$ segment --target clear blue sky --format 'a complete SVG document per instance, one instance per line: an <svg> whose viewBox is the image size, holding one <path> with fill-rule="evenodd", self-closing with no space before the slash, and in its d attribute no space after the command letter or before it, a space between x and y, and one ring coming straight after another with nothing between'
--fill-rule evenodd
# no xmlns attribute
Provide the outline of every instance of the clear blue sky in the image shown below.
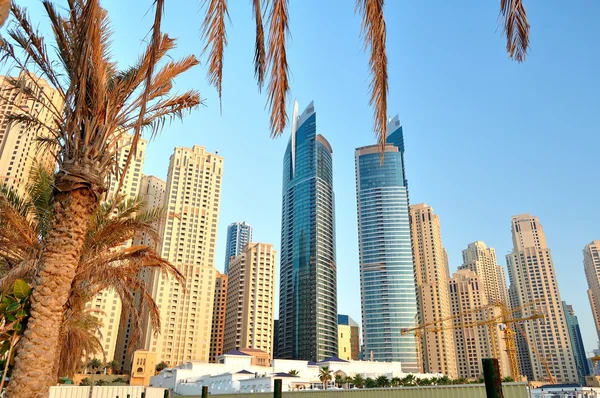
<svg viewBox="0 0 600 398"><path fill-rule="evenodd" d="M575 306L588 352L595 348L597 339L587 296L582 261L583 245L600 238L599 184L600 112L600 2L593 0L558 2L535 0L525 1L532 27L530 55L524 65L508 60L498 18L498 1L465 0L460 2L426 1L389 1L386 8L390 83L388 114L399 114L405 132L407 172L412 203L427 202L441 218L443 242L449 253L451 272L461 263L461 251L471 241L482 240L497 250L500 264L505 265L504 255L511 249L510 216L527 212L540 217L553 255L562 299ZM232 0L230 4L229 45L225 56L223 112L221 116L215 89L207 85L205 64L186 74L176 86L181 89L198 88L206 101L206 106L182 122L172 124L149 146L144 172L165 178L172 147L200 144L226 158L218 237L217 268L222 269L227 224L245 220L254 227L254 240L272 243L279 249L280 235L282 160L290 129L278 140L270 140L264 94L258 94L253 77L254 30L250 1ZM369 70L359 35L360 23L351 0L291 0L291 40L289 48L291 75L290 114L292 100L297 97L301 108L315 100L318 130L333 146L337 226L338 310L360 320L360 306L354 164L354 148L373 143L371 109L368 105ZM140 44L151 23L150 0L105 0L115 28L113 55L125 65L140 55ZM168 0L163 30L179 40L178 55L201 52L200 27L202 15L199 0ZM16 0L31 7L33 19L38 22L41 8L37 0Z"/></svg>

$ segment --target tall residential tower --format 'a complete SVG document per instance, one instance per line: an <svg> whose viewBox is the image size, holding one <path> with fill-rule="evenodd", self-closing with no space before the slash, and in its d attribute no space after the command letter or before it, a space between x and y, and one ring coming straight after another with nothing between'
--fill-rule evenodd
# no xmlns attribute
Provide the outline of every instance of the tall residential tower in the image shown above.
<svg viewBox="0 0 600 398"><path fill-rule="evenodd" d="M282 358L319 361L337 355L337 298L335 248L335 227L332 159L332 149L326 138L316 132L316 113L312 101L299 117L297 101L294 106L291 137L284 155L283 171L280 296L279 315L279 354Z"/></svg>
<svg viewBox="0 0 600 398"><path fill-rule="evenodd" d="M381 154L377 145L368 146L356 149L355 156L357 204L363 342L365 357L380 361L401 361L404 372L418 372L415 338L411 335L401 335L401 329L413 327L417 310L414 272L409 219L409 202L407 182L404 166L404 144L402 127L397 116L388 122L383 164L381 164Z"/></svg>
<svg viewBox="0 0 600 398"><path fill-rule="evenodd" d="M600 240L593 240L590 244L586 245L583 251L583 257L584 269L588 286L587 292L592 312L599 341L600 341Z"/></svg>
<svg viewBox="0 0 600 398"><path fill-rule="evenodd" d="M513 307L525 306L522 310L516 312L515 316L531 317L535 312L547 315L544 319L525 322L522 326L523 334L517 333L518 352L522 374L533 380L543 380L548 378L544 362L548 364L551 373L559 383L576 382L578 378L564 312L550 250L547 246L544 232L537 217L526 214L512 216L513 251L506 256L511 287L511 299Z"/></svg>
<svg viewBox="0 0 600 398"><path fill-rule="evenodd" d="M160 235L162 239L161 256L175 265L185 278L185 287L170 276L158 275L153 284L153 296L160 312L161 326L161 334L146 333L145 349L157 352L157 362L163 361L172 366L191 360L208 362L210 345L213 307L217 274L214 264L220 198L223 169L223 158L208 152L203 147L195 145L191 148L176 147L170 161L165 196L166 220L160 227Z"/></svg>
<svg viewBox="0 0 600 398"><path fill-rule="evenodd" d="M497 264L495 249L487 247L485 243L481 241L476 241L468 245L467 249L462 251L463 259L463 265L458 269L467 269L473 271L478 275L488 302L491 304L500 303L508 305L508 290L503 267Z"/></svg>
<svg viewBox="0 0 600 398"><path fill-rule="evenodd" d="M418 319L420 325L432 322L440 322L436 325L443 327L449 327L453 324L451 320L441 321L452 316L448 286L449 277L447 255L442 245L441 232L439 217L434 213L432 208L425 204L418 204L410 207L410 219L417 291ZM439 372L453 378L457 377L457 371L453 330L445 329L439 331L423 333L421 337L420 347L423 372L432 373Z"/></svg>
<svg viewBox="0 0 600 398"><path fill-rule="evenodd" d="M245 222L237 222L229 225L227 229L227 236L225 254L225 258L224 273L227 274L229 270L229 263L231 258L239 255L247 244L252 241L252 227Z"/></svg>

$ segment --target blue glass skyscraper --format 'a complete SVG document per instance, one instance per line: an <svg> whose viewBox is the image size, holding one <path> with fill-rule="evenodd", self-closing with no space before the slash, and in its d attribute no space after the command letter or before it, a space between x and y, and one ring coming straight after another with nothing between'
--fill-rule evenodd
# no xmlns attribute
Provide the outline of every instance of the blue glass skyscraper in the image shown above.
<svg viewBox="0 0 600 398"><path fill-rule="evenodd" d="M404 150L403 131L397 116L388 122L384 161L382 165L378 145L356 148L355 155L357 193L359 252L363 341L365 358L372 358L376 361L400 361L404 372L418 372L415 336L409 334L401 336L401 329L414 326L417 309L409 214L409 203L407 183L404 166Z"/></svg>
<svg viewBox="0 0 600 398"><path fill-rule="evenodd" d="M590 375L591 371L587 359L586 352L584 346L578 319L572 306L567 304L564 300L562 304L565 314L566 322L576 366L577 368L577 372L580 384L585 385L585 376Z"/></svg>
<svg viewBox="0 0 600 398"><path fill-rule="evenodd" d="M227 229L227 234L224 273L228 274L230 258L239 255L246 244L250 243L252 240L252 229L250 225L245 222L237 222L229 225Z"/></svg>
<svg viewBox="0 0 600 398"><path fill-rule="evenodd" d="M279 343L278 352L281 358L319 361L337 354L337 317L334 202L331 146L323 136L316 133L316 114L312 102L299 117L298 104L294 105L291 137L284 156L283 169L280 290L279 321Z"/></svg>

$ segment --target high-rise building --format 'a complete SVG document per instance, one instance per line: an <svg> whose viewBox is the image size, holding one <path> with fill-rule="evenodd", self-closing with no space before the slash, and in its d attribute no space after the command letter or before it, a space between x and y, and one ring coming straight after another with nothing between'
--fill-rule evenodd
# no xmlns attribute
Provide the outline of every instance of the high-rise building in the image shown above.
<svg viewBox="0 0 600 398"><path fill-rule="evenodd" d="M456 316L453 320L457 367L458 377L471 378L479 378L483 373L482 358L498 358L501 373L503 377L510 376L509 364L504 337L500 329L495 323L487 325L483 323L501 317L502 313L500 307L483 308L488 306L488 301L482 281L483 277L468 269L459 269L449 281L449 287L452 315ZM473 311L478 308L482 310Z"/></svg>
<svg viewBox="0 0 600 398"><path fill-rule="evenodd" d="M402 335L400 329L414 327L417 310L410 225L409 220L409 202L407 182L404 166L404 148L403 131L397 116L388 122L386 143L382 165L381 154L377 145L356 148L355 155L361 297L363 343L366 355L377 361L402 361L404 372L418 372L415 337L411 335Z"/></svg>
<svg viewBox="0 0 600 398"><path fill-rule="evenodd" d="M131 371L132 361L134 351L144 347L144 344L146 329L142 327L142 339L138 345L130 348L130 338L134 329L138 327L134 322L130 314L125 314L124 318L119 327L114 359L120 364L121 369ZM152 211L163 209L166 183L161 179L154 176L142 175L140 186L139 195L145 203L144 210ZM145 232L133 239L133 245L146 245L152 247L159 252L159 243ZM143 269L140 273L139 278L144 281L148 290L151 292L154 280L158 276L150 269ZM145 307L142 318L142 323L145 327L150 322L148 309ZM161 222L164 222L164 217L160 220L153 223L153 227L157 232L160 228ZM135 302L137 306L140 302L140 297L135 296Z"/></svg>
<svg viewBox="0 0 600 398"><path fill-rule="evenodd" d="M525 322L520 326L522 333L517 332L517 344L521 373L531 380L548 380L545 364L546 362L553 376L558 383L574 382L578 380L571 344L567 328L565 313L563 309L550 249L547 247L545 235L538 218L527 214L512 216L513 251L506 256L511 287L513 306L525 306L522 310L514 312L516 317L527 317L537 313L546 314L544 319Z"/></svg>
<svg viewBox="0 0 600 398"><path fill-rule="evenodd" d="M105 357L110 361L114 359L123 361L122 346L117 347L121 318L122 304L118 293L112 289L104 289L87 304L88 308L100 309L102 311L93 315L102 323L97 335L103 347ZM140 192L142 180L142 173L145 157L147 140L141 139L137 143L136 153L132 156L130 164L124 175L110 175L108 181L108 196L109 200L116 195L120 179L124 180L118 195L124 195L126 199L135 198ZM116 154L119 170L123 169L130 152L133 138L131 134L124 134L118 143ZM131 247L132 241L124 243L124 247Z"/></svg>
<svg viewBox="0 0 600 398"><path fill-rule="evenodd" d="M161 256L176 266L186 279L186 286L181 286L172 276L158 275L153 284L153 295L159 310L162 324L160 335L154 335L149 328L146 334L145 349L156 352L158 362L163 361L173 366L185 361L194 360L208 362L210 345L214 295L217 272L214 266L219 208L223 168L223 158L208 152L203 147L195 145L191 148L176 147L170 159L165 196L166 220L161 225L159 234L162 239Z"/></svg>
<svg viewBox="0 0 600 398"><path fill-rule="evenodd" d="M239 255L247 244L252 241L252 227L245 222L237 222L229 225L227 229L227 236L225 254L225 258L224 273L227 274L229 269L229 263L231 258Z"/></svg>
<svg viewBox="0 0 600 398"><path fill-rule="evenodd" d="M463 259L463 265L458 269L467 269L475 272L478 276L487 300L490 304L499 303L508 305L508 291L503 267L497 264L496 254L494 248L488 248L484 242L479 241L468 244L468 248L462 251Z"/></svg>
<svg viewBox="0 0 600 398"><path fill-rule="evenodd" d="M223 353L224 334L225 326L226 306L228 282L228 276L217 272L216 277L214 299L212 322L210 347L209 362L213 363L217 363L217 357Z"/></svg>
<svg viewBox="0 0 600 398"><path fill-rule="evenodd" d="M593 240L590 244L586 245L583 251L583 257L584 269L588 286L587 292L592 312L599 341L600 341L600 240Z"/></svg>
<svg viewBox="0 0 600 398"><path fill-rule="evenodd" d="M279 317L279 353L282 358L319 361L337 354L337 299L335 243L335 225L332 160L332 149L325 137L316 133L316 113L312 101L299 117L297 101L294 106L291 137L286 149L284 159L282 211L280 294Z"/></svg>
<svg viewBox="0 0 600 398"><path fill-rule="evenodd" d="M229 270L224 334L223 351L227 352L235 349L246 348L262 350L272 358L273 317L274 313L274 290L276 253L272 245L263 243L248 243L243 249L241 254L232 258Z"/></svg>
<svg viewBox="0 0 600 398"><path fill-rule="evenodd" d="M568 305L564 300L562 303L563 309L565 313L568 332L571 343L574 358L577 369L577 373L580 384L585 385L585 376L590 375L591 373L584 345L578 320L572 305Z"/></svg>
<svg viewBox="0 0 600 398"><path fill-rule="evenodd" d="M451 320L441 321L452 316L448 287L448 278L447 256L442 245L441 232L439 217L434 213L432 208L425 204L410 205L410 220L417 292L418 320L420 325L432 322L441 322L437 324L444 330L422 333L420 344L421 368L428 373L442 373L455 379L457 372L453 331L445 328L453 325Z"/></svg>
<svg viewBox="0 0 600 398"><path fill-rule="evenodd" d="M359 360L360 354L360 327L350 316L338 314L338 358L349 361L352 360Z"/></svg>
<svg viewBox="0 0 600 398"><path fill-rule="evenodd" d="M28 109L27 114L38 118L43 125L52 127L54 114L51 110L55 108L59 114L62 107L63 100L58 91L52 87L44 79L36 78L36 84L23 74L20 78L5 76L0 76L0 89L2 93L0 100L0 182L13 188L22 196L25 192L31 170L36 163L51 170L56 163L53 151L42 147L37 138L50 138L50 131L46 128L33 127L24 122L20 122L10 118L24 113L22 109ZM28 95L14 85L21 85L21 80L25 81L31 91Z"/></svg>

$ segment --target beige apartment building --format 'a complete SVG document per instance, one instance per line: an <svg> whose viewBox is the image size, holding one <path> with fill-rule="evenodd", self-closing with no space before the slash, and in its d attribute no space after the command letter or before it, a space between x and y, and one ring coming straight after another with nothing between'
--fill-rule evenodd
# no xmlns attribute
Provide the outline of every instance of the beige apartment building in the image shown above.
<svg viewBox="0 0 600 398"><path fill-rule="evenodd" d="M473 271L479 276L479 280L482 285L483 291L487 298L487 302L491 304L496 303L509 304L508 299L508 292L504 269L502 266L498 265L494 248L488 248L484 242L479 241L468 244L468 248L462 251L463 259L463 265L458 269L467 269Z"/></svg>
<svg viewBox="0 0 600 398"><path fill-rule="evenodd" d="M453 320L458 376L470 379L478 379L483 373L482 358L498 358L502 377L510 376L510 372L504 337L497 324L486 325L485 322L501 317L501 308L485 308L488 303L481 277L469 269L459 269L449 281L449 287L452 315L457 316ZM479 308L483 310L477 311L472 311Z"/></svg>
<svg viewBox="0 0 600 398"><path fill-rule="evenodd" d="M448 264L447 255L442 245L440 220L431 207L425 204L410 205L410 218L417 296L418 321L420 325L439 321L450 318L452 314L448 288ZM442 373L453 378L457 377L457 372L454 339L454 333L450 328L434 332L422 333L420 346L421 365L425 373ZM436 325L448 327L453 323L449 319Z"/></svg>
<svg viewBox="0 0 600 398"><path fill-rule="evenodd" d="M9 119L9 115L17 115L25 113L20 109L28 109L29 116L36 116L44 125L53 126L53 114L50 109L55 108L60 111L62 107L63 100L58 91L53 88L43 79L38 79L36 84L30 82L27 86L37 94L36 100L32 95L25 95L18 89L13 89L14 85L8 81L13 78L6 76L0 76L0 88L1 92L0 99L0 183L6 184L16 189L20 196L24 194L32 166L37 163L49 169L53 169L56 162L53 151L46 148L42 149L37 137L51 137L48 129L31 126Z"/></svg>
<svg viewBox="0 0 600 398"><path fill-rule="evenodd" d="M133 328L138 326L133 324L130 315L126 314L119 327L114 359L118 361L122 369L127 370L132 370L132 359L133 351L144 347L144 342L146 338L143 334L143 339L138 346L130 347L130 338ZM158 210L163 208L166 183L161 179L154 176L142 175L139 194L145 203L145 210ZM133 243L135 246L140 244L151 246L159 251L159 242L157 242L144 232L138 237L134 238ZM146 284L148 290L152 292L152 287L156 276L152 270L146 269L141 271L141 277ZM143 322L145 326L149 321L149 315L146 310L143 317ZM154 222L153 227L158 231L160 228L160 223L165 221L163 217L159 222ZM139 303L139 297L136 297L136 303Z"/></svg>
<svg viewBox="0 0 600 398"><path fill-rule="evenodd" d="M228 275L217 272L214 295L214 300L212 320L210 347L209 362L213 363L217 363L217 357L223 354L223 349L225 325L226 307L228 284Z"/></svg>
<svg viewBox="0 0 600 398"><path fill-rule="evenodd" d="M165 196L166 217L160 228L160 235L162 239L161 256L176 266L186 279L186 287L182 286L170 276L158 275L153 284L153 296L160 311L161 323L161 333L157 336L147 329L144 349L157 353L157 362L163 361L172 366L191 360L208 362L210 345L215 285L217 276L217 271L214 266L219 208L223 170L223 158L208 152L203 147L195 145L191 148L176 147L170 161Z"/></svg>
<svg viewBox="0 0 600 398"><path fill-rule="evenodd" d="M102 322L102 326L98 331L97 335L103 347L105 356L108 361L115 359L119 360L121 354L117 352L117 345L121 316L122 306L121 301L117 293L111 289L105 289L90 301L87 305L88 308L100 309L102 311L94 315ZM142 180L142 171L144 163L147 141L140 138L136 152L132 158L127 171L123 176L110 175L108 182L109 188L107 192L107 199L113 197L116 193L119 178L123 177L123 183L119 195L125 195L127 199L136 197L139 194ZM119 150L116 152L118 164L120 169L124 167L131 148L132 136L126 133L119 142ZM124 246L128 247L133 243L130 241Z"/></svg>
<svg viewBox="0 0 600 398"><path fill-rule="evenodd" d="M583 257L584 269L588 286L587 292L595 323L598 339L600 342L600 240L593 240L590 244L586 245L583 251Z"/></svg>
<svg viewBox="0 0 600 398"><path fill-rule="evenodd" d="M276 253L272 245L263 243L248 243L243 249L241 254L231 259L229 266L228 283L223 351L227 352L234 349L248 348L261 350L268 353L271 359L273 351L273 340L274 289Z"/></svg>
<svg viewBox="0 0 600 398"><path fill-rule="evenodd" d="M530 316L535 312L545 314L546 318L524 322L521 327L517 326L517 343L521 373L531 380L541 381L549 379L543 362L548 364L551 373L558 383L577 382L578 378L572 349L550 249L548 247L543 229L537 217L526 214L512 216L512 228L513 248L512 253L506 255L512 295L511 299L513 306L533 305L525 307L522 311L516 312L515 316Z"/></svg>
<svg viewBox="0 0 600 398"><path fill-rule="evenodd" d="M349 361L352 360L359 360L360 352L360 327L350 316L338 314L338 358Z"/></svg>

